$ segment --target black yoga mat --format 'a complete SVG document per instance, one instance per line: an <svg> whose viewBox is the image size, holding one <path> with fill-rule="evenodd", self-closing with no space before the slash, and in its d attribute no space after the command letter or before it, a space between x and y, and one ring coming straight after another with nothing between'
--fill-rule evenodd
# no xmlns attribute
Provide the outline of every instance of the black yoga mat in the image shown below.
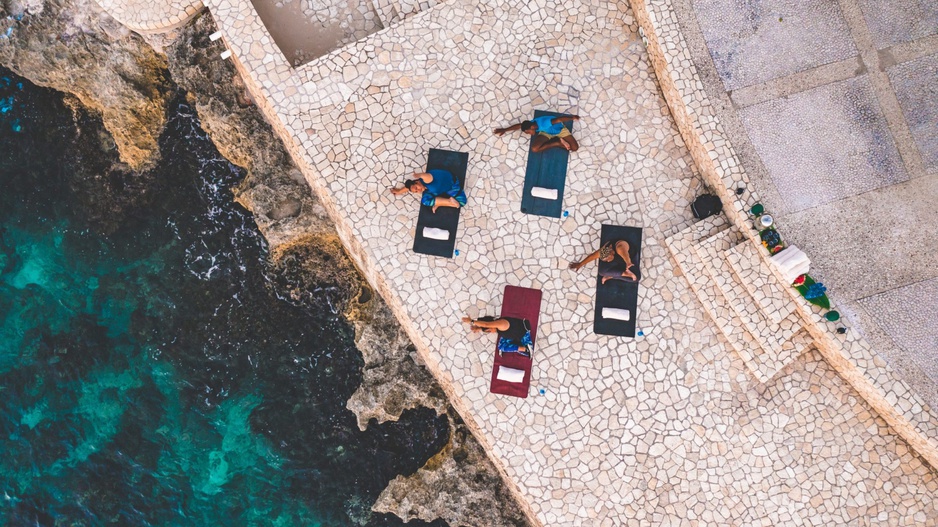
<svg viewBox="0 0 938 527"><path fill-rule="evenodd" d="M594 317L594 333L598 334L631 337L635 337L636 327L639 281L630 281L611 279L602 285L602 278L597 269L597 290ZM641 276L640 267L640 260L642 237L642 228L607 225L602 225L600 247L606 243L623 240L629 244L629 255L634 265L631 269L640 280ZM630 320L626 321L601 318L603 307L626 309L630 311Z"/></svg>
<svg viewBox="0 0 938 527"><path fill-rule="evenodd" d="M562 203L563 199L569 152L562 148L554 148L537 154L531 151L535 135L532 139L528 159L521 204L521 211L526 214L539 215L549 217L560 218L563 208ZM558 190L558 199L554 200L544 199L532 196L530 192L532 187L540 187ZM536 110L534 114L535 118L542 116L560 117L568 115L559 113ZM573 121L562 123L568 130L573 131Z"/></svg>
<svg viewBox="0 0 938 527"><path fill-rule="evenodd" d="M430 207L421 205L418 217L413 250L418 253L449 258L453 257L459 220L460 208L440 207L435 214ZM451 172L458 180L464 191L468 159L468 153L436 149L430 149L426 169L442 169ZM423 237L423 227L445 229L451 233L448 240L437 240Z"/></svg>

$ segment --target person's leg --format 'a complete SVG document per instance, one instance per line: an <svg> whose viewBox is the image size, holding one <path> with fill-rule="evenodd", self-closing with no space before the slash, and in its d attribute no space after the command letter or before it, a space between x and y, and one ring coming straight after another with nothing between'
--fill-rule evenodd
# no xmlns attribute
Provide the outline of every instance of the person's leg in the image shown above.
<svg viewBox="0 0 938 527"><path fill-rule="evenodd" d="M465 317L461 320L465 323L469 323L472 331L474 332L490 330L506 331L509 326L509 320L502 318L498 318L490 316L484 316L474 320L469 317Z"/></svg>
<svg viewBox="0 0 938 527"><path fill-rule="evenodd" d="M553 137L549 138L545 136L537 136L539 137L543 137L546 139L539 147L537 139L535 139L535 143L532 149L535 152L542 152L554 148L562 148L566 149L566 146L561 142L561 138L557 137Z"/></svg>
<svg viewBox="0 0 938 527"><path fill-rule="evenodd" d="M625 263L626 268L622 275L631 280L636 280L637 278L630 268L634 267L629 254L630 245L625 241L621 240L616 243L616 253L622 258Z"/></svg>
<svg viewBox="0 0 938 527"><path fill-rule="evenodd" d="M452 196L456 201L459 205L461 207L466 205L467 201L467 197L464 191L460 189L460 191L453 196Z"/></svg>
<svg viewBox="0 0 938 527"><path fill-rule="evenodd" d="M559 138L562 143L565 143L565 147L568 151L573 152L577 151L579 147L578 143L575 138L571 135L567 135L567 136Z"/></svg>
<svg viewBox="0 0 938 527"><path fill-rule="evenodd" d="M532 147L532 152L540 152L544 149L544 145L550 141L549 137L543 134L536 134L533 140Z"/></svg>

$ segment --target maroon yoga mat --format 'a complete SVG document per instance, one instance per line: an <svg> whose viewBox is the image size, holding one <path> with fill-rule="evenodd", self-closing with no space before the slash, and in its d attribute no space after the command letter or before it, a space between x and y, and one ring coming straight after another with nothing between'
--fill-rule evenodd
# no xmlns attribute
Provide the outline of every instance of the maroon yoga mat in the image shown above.
<svg viewBox="0 0 938 527"><path fill-rule="evenodd" d="M491 379L490 391L497 394L508 395L523 398L527 398L531 377L532 359L537 350L536 339L539 311L542 294L540 290L506 285L504 293L501 317L513 317L527 319L531 325L531 340L535 345L532 354L532 358L524 357L516 353L501 354L496 349L493 369ZM496 379L498 370L502 366L525 371L522 383L514 383Z"/></svg>

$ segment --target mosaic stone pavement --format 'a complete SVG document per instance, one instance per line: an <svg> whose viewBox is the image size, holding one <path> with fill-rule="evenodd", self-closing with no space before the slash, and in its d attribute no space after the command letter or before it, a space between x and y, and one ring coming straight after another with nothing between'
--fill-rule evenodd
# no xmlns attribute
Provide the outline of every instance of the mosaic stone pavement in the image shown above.
<svg viewBox="0 0 938 527"><path fill-rule="evenodd" d="M702 190L687 151L663 101L628 5L591 1L452 1L420 12L383 31L294 70L287 65L246 0L212 0L207 3L259 100L331 213L353 257L386 298L428 364L542 525L938 525L937 474L918 458L816 352L810 349L770 380L760 384L720 332L671 258L664 240L692 226L689 203ZM415 255L411 250L418 204L416 196L392 197L386 190L424 166L429 147L469 152L468 206L463 209L456 247L461 253L451 260ZM595 249L603 222L644 228L637 340L592 335L595 270L591 267L574 274L566 265ZM529 117L536 108L580 114L576 135L581 149L570 157L564 206L570 216L560 220L523 215L519 209L528 142L517 136L494 137L490 129ZM459 317L498 312L505 284L544 290L531 393L525 400L488 394L494 343L490 336L468 335Z"/></svg>

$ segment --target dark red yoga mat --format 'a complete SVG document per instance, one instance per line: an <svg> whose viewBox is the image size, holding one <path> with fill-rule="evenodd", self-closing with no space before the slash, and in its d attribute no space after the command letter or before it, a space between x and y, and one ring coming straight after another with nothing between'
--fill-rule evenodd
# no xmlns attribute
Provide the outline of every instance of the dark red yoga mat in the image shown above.
<svg viewBox="0 0 938 527"><path fill-rule="evenodd" d="M506 285L500 317L513 317L527 319L531 325L531 340L535 345L530 358L514 353L501 354L496 349L493 369L491 379L490 392L524 398L528 396L534 354L537 353L536 338L542 292L539 290ZM498 369L502 366L525 371L522 383L513 383L497 379Z"/></svg>

